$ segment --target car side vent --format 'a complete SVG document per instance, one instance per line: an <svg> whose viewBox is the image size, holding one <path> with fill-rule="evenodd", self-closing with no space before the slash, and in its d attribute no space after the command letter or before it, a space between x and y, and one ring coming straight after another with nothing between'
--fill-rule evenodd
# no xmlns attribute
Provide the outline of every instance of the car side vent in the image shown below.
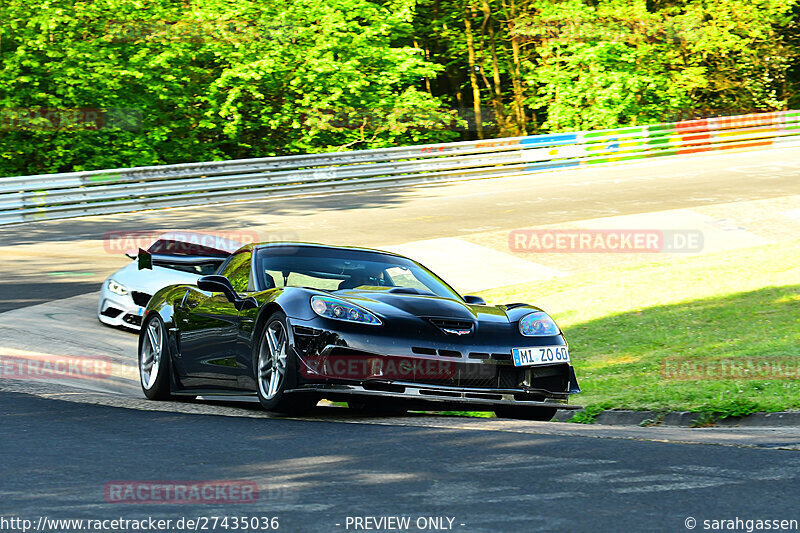
<svg viewBox="0 0 800 533"><path fill-rule="evenodd" d="M293 330L296 335L311 336L316 336L321 334L321 330L316 329L304 326L300 326L294 325Z"/></svg>
<svg viewBox="0 0 800 533"><path fill-rule="evenodd" d="M412 351L414 354L423 355L437 355L437 351L436 350L431 348L417 347L412 347Z"/></svg>
<svg viewBox="0 0 800 533"><path fill-rule="evenodd" d="M449 357L461 357L461 353L457 351L440 349L438 352L440 356Z"/></svg>
<svg viewBox="0 0 800 533"><path fill-rule="evenodd" d="M120 309L109 306L101 313L102 315L107 317L114 318L118 317L123 311Z"/></svg>

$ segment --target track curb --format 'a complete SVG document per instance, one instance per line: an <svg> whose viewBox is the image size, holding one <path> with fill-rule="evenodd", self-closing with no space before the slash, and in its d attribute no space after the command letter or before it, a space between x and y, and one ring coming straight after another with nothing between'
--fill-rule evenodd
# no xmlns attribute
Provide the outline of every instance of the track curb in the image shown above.
<svg viewBox="0 0 800 533"><path fill-rule="evenodd" d="M740 417L733 417L719 418L709 413L685 411L641 411L612 409L604 411L595 417L593 424L600 425L645 426L698 427L710 426L729 427L800 427L800 411L760 412ZM554 421L567 422L575 415L584 411L558 411Z"/></svg>

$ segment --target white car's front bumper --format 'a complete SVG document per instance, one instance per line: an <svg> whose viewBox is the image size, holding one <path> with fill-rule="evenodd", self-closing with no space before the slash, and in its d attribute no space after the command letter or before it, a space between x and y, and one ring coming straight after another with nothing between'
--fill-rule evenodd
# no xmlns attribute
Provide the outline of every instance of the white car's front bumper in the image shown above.
<svg viewBox="0 0 800 533"><path fill-rule="evenodd" d="M144 293L134 292L123 295L119 295L108 290L107 285L105 283L99 299L98 312L98 318L102 323L113 326L124 327L139 330L146 305L146 299L149 300L150 295Z"/></svg>

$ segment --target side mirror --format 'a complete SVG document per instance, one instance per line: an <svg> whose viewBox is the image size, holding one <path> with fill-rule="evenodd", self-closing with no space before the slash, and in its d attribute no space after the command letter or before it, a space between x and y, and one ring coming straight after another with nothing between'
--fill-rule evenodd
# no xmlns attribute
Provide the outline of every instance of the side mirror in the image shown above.
<svg viewBox="0 0 800 533"><path fill-rule="evenodd" d="M138 252L137 261L138 259L138 270L148 269L152 270L153 266L152 255L148 252L140 248Z"/></svg>
<svg viewBox="0 0 800 533"><path fill-rule="evenodd" d="M477 305L486 305L486 304L485 300L478 296L470 295L467 295L463 297L467 304Z"/></svg>
<svg viewBox="0 0 800 533"><path fill-rule="evenodd" d="M211 292L220 292L224 294L229 302L233 303L237 310L241 311L244 310L258 308L258 303L256 299L252 297L244 298L240 298L229 281L225 276L217 275L209 275L201 277L197 280L197 285L200 290Z"/></svg>
<svg viewBox="0 0 800 533"><path fill-rule="evenodd" d="M239 298L229 280L225 276L217 275L209 275L201 277L197 280L197 285L200 290L211 292L220 292L224 294L229 301L233 302Z"/></svg>

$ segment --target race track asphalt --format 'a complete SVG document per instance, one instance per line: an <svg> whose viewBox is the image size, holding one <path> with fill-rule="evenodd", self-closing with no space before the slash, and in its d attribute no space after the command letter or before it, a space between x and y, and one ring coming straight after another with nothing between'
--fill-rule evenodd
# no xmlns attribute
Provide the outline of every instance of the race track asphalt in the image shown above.
<svg viewBox="0 0 800 533"><path fill-rule="evenodd" d="M453 517L453 531L476 532L554 531L685 531L688 516L698 521L718 519L799 519L796 488L800 482L800 455L793 451L518 433L511 431L487 431L218 416L139 411L61 401L2 392L0 453L3 457L2 514L29 518L137 519L212 516L279 517L280 531L307 532L364 531L346 527L348 516ZM105 483L143 480L158 482L232 480L257 482L259 495L255 503L167 504L105 502Z"/></svg>

